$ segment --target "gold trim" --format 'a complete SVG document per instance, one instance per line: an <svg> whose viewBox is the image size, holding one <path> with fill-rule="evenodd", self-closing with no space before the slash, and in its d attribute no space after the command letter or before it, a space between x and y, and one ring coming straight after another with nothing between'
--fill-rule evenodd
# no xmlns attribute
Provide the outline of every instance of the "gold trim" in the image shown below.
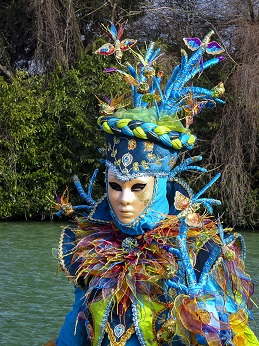
<svg viewBox="0 0 259 346"><path fill-rule="evenodd" d="M110 326L109 322L107 322L106 325L105 330L107 334L110 341L110 346L125 346L127 341L135 331L135 329L133 325L130 327L120 339L118 342L117 342L112 329Z"/></svg>

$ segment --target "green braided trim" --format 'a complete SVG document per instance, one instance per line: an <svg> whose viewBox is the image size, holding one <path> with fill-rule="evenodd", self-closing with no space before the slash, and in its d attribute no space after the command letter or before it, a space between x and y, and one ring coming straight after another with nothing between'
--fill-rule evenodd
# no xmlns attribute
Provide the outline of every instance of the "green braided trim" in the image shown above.
<svg viewBox="0 0 259 346"><path fill-rule="evenodd" d="M170 146L176 149L180 150L184 145L190 148L195 144L196 138L195 136L189 133L184 133L175 131L168 127L163 125L159 125L152 123L147 123L140 120L135 120L123 118L123 119L111 117L112 116L102 116L98 118L98 124L104 132L113 135L125 135L139 138L145 140L151 140L160 142L166 146Z"/></svg>

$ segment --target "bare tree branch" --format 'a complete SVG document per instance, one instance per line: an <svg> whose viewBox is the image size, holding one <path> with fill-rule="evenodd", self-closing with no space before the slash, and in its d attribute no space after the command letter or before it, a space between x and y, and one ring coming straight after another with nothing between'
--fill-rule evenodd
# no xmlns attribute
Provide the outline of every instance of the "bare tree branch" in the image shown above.
<svg viewBox="0 0 259 346"><path fill-rule="evenodd" d="M7 68L7 67L0 64L0 70L7 78L12 79L14 75L12 71Z"/></svg>

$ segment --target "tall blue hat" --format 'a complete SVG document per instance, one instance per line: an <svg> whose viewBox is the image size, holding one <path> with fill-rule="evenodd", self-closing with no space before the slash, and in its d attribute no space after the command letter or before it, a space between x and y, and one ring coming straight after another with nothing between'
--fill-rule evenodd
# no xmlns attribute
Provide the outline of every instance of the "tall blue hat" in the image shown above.
<svg viewBox="0 0 259 346"><path fill-rule="evenodd" d="M181 150L188 150L192 148L197 138L191 133L190 129L194 116L204 108L212 108L217 102L224 103L219 97L225 90L222 82L210 90L188 84L196 74L200 74L205 69L224 59L221 55L203 62L204 53L215 55L221 53L224 49L216 42L210 40L213 30L201 40L197 38L185 38L184 43L194 52L189 58L185 50L181 50L181 63L174 68L171 75L166 82L162 71L156 71L155 65L160 56L160 49L155 49L155 43L151 42L146 51L145 56L130 49L136 60L136 68L126 62L127 71L113 67L105 69L105 73L119 73L130 84L133 100L133 108L126 109L120 105L122 97L118 97L107 103L100 100L101 116L98 120L101 129L106 132L106 166L113 170L117 177L123 181L144 175L163 177L169 176L172 169L175 165L178 156ZM163 90L161 84L165 84ZM101 54L110 55L103 52Z"/></svg>

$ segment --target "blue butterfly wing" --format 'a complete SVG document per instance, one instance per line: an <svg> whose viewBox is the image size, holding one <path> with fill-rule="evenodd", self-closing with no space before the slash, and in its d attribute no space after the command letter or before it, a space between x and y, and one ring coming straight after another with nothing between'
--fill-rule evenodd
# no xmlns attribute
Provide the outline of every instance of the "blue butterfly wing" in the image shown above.
<svg viewBox="0 0 259 346"><path fill-rule="evenodd" d="M109 31L111 35L115 42L116 38L117 40L117 35L118 33L116 28L114 24L113 22L112 24L112 22L108 20L108 21L110 24L110 26Z"/></svg>
<svg viewBox="0 0 259 346"><path fill-rule="evenodd" d="M224 48L220 46L217 42L213 41L209 43L208 44L206 48L206 52L209 54L216 55L214 54L219 54L223 52L224 52Z"/></svg>
<svg viewBox="0 0 259 346"><path fill-rule="evenodd" d="M200 39L196 38L183 38L184 41L187 46L187 47L193 51L197 50L200 46L202 42L201 41Z"/></svg>

